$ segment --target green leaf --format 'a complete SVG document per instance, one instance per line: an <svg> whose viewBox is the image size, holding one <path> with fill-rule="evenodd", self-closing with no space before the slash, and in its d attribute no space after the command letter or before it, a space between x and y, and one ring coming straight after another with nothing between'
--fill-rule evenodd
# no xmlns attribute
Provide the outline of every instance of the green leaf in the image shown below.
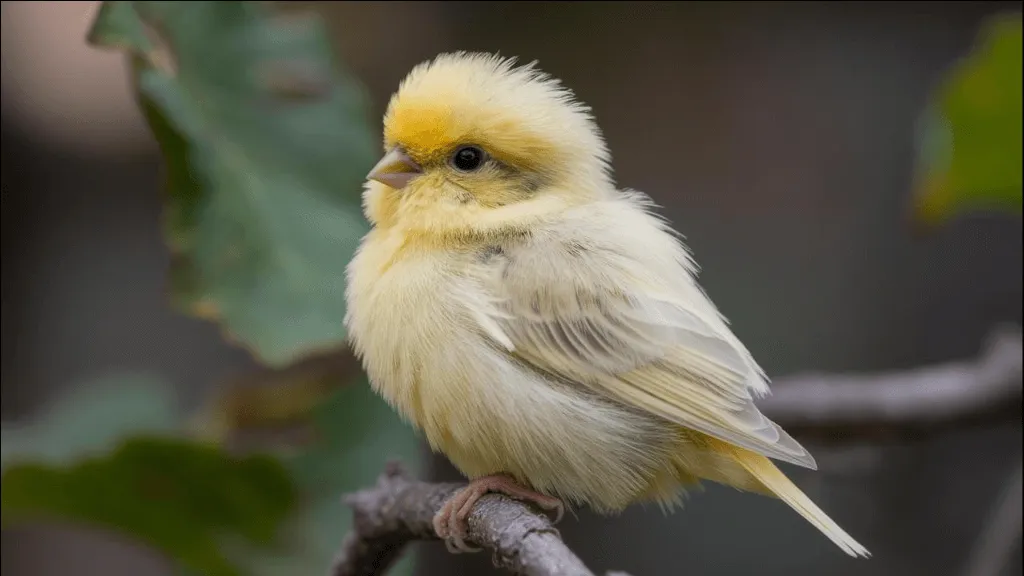
<svg viewBox="0 0 1024 576"><path fill-rule="evenodd" d="M271 14L263 2L206 1L202 2L105 2L88 37L93 44L129 50L140 104L165 156L167 176L165 233L174 256L170 277L175 303L193 314L220 320L226 331L270 365L283 366L305 355L338 346L344 342L345 267L366 227L360 204L361 185L375 155L375 141L367 124L366 99L360 86L336 65L324 26L317 18Z"/></svg>
<svg viewBox="0 0 1024 576"><path fill-rule="evenodd" d="M93 386L64 397L63 402L41 420L23 427L5 428L3 437L2 520L4 526L37 520L60 521L112 530L144 542L186 567L207 576L237 576L243 573L223 550L241 543L260 549L274 549L281 526L295 512L298 502L297 488L288 470L274 457L261 454L239 459L222 449L181 438L154 436L156 432L175 433L169 393L144 380L132 388L125 379L114 384ZM145 423L146 416L156 416L153 422Z"/></svg>
<svg viewBox="0 0 1024 576"><path fill-rule="evenodd" d="M985 23L970 54L951 69L932 98L921 122L915 202L916 213L926 224L939 223L961 212L994 209L1020 215L1022 207L1022 22L1020 13L1000 15Z"/></svg>
<svg viewBox="0 0 1024 576"><path fill-rule="evenodd" d="M265 547L271 544L279 526L294 506L296 495L286 470L275 460L265 456L237 459L216 448L178 439L137 437L127 440L109 455L86 459L68 467L26 463L9 467L3 475L2 514L4 525L26 520L51 519L104 527L125 533L158 549L185 566L211 576L235 576L242 573L220 551L224 539L234 537Z"/></svg>
<svg viewBox="0 0 1024 576"><path fill-rule="evenodd" d="M194 314L218 319L230 335L250 348L260 360L278 367L343 343L345 268L367 226L361 213L361 185L375 157L375 140L366 124L366 100L359 86L335 66L323 25L316 19L269 13L264 2L105 2L89 35L90 43L127 50L141 108L163 152L167 173L165 234L172 250L171 284L175 302ZM416 465L419 445L415 435L365 383L343 387L315 412L318 441L300 450L276 457L298 491L297 504L283 524L280 545L269 548L250 538L221 536L205 552L206 567L191 560L185 567L207 575L216 553L225 567L245 567L240 573L260 576L325 573L349 525L351 513L342 505L341 494L372 483L392 457Z"/></svg>

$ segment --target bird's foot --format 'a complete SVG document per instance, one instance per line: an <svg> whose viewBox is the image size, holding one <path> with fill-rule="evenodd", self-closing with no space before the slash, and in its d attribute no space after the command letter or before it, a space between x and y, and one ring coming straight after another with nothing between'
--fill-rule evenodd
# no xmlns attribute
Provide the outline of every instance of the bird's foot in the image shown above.
<svg viewBox="0 0 1024 576"><path fill-rule="evenodd" d="M558 523L564 514L565 507L561 500L524 487L507 475L499 474L477 478L451 496L433 518L433 527L438 536L444 540L449 551L453 553L474 552L481 550L466 544L465 540L468 534L467 519L477 501L486 494L491 492L500 493L518 500L534 503L545 511L554 513L554 523Z"/></svg>

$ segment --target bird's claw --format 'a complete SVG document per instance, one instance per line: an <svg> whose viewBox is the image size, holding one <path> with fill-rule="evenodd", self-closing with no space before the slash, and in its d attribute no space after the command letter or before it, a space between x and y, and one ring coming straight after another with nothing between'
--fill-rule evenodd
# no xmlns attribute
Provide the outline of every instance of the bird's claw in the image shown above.
<svg viewBox="0 0 1024 576"><path fill-rule="evenodd" d="M468 532L465 521L460 523L457 519L458 515L454 505L457 499L461 499L463 490L453 495L433 517L433 527L435 532L445 543L447 549L451 554L470 553L480 551L480 548L470 547L465 541Z"/></svg>
<svg viewBox="0 0 1024 576"><path fill-rule="evenodd" d="M475 479L450 497L435 515L432 522L436 534L444 541L449 552L454 554L478 552L482 549L466 544L468 536L468 518L478 500L487 493L492 492L502 493L512 498L536 504L546 512L554 513L553 523L558 523L564 515L565 507L562 501L556 498L542 494L522 486L506 475L493 475Z"/></svg>

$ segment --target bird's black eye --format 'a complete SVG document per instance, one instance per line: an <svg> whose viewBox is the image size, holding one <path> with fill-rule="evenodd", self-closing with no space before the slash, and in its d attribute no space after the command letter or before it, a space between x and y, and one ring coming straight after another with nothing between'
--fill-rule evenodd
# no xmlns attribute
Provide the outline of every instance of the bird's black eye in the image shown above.
<svg viewBox="0 0 1024 576"><path fill-rule="evenodd" d="M456 150L452 158L452 165L457 169L464 172L469 172L477 170L483 165L485 158L485 152L478 147L474 146L464 146Z"/></svg>

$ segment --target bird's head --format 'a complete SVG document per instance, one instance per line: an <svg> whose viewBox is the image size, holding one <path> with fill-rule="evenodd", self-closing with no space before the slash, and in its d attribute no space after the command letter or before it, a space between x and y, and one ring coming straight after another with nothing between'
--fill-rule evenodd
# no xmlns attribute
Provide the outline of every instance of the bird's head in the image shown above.
<svg viewBox="0 0 1024 576"><path fill-rule="evenodd" d="M530 64L516 68L514 60L486 54L453 53L440 56L413 69L391 99L384 120L384 156L368 175L367 214L377 224L400 219L426 226L458 227L466 221L500 220L515 213L548 210L556 204L572 204L607 193L610 186L609 155L603 139L586 106L576 101L571 91Z"/></svg>

